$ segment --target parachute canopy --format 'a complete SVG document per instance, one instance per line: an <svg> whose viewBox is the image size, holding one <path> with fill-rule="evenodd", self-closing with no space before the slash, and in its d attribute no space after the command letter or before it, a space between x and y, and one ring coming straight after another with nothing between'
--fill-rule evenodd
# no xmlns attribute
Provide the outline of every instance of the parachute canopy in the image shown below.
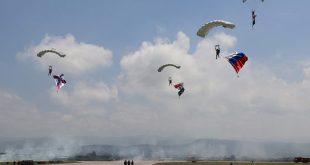
<svg viewBox="0 0 310 165"><path fill-rule="evenodd" d="M238 73L241 69L248 59L248 58L244 53L240 52L235 52L237 53L234 53L226 57L229 63L232 65L236 72L238 75Z"/></svg>
<svg viewBox="0 0 310 165"><path fill-rule="evenodd" d="M45 50L41 51L36 55L39 57L41 57L47 53L54 53L61 57L65 57L66 55L59 52L54 49L48 49L50 50Z"/></svg>
<svg viewBox="0 0 310 165"><path fill-rule="evenodd" d="M248 0L242 0L243 4L244 3ZM260 0L263 2L264 2L264 0Z"/></svg>
<svg viewBox="0 0 310 165"><path fill-rule="evenodd" d="M227 21L221 20L215 20L210 22L209 22L205 24L197 31L197 35L204 38L209 32L212 28L216 27L221 26L225 28L229 28L232 29L236 26L232 23Z"/></svg>
<svg viewBox="0 0 310 165"><path fill-rule="evenodd" d="M164 68L168 66L172 66L178 69L179 69L182 67L174 64L166 64L164 65L163 65L158 68L158 72L161 72Z"/></svg>

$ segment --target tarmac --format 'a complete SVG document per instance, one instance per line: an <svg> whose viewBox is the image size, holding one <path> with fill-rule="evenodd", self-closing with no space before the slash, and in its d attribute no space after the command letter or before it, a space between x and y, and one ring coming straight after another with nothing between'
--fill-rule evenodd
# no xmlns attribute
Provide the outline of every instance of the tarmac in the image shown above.
<svg viewBox="0 0 310 165"><path fill-rule="evenodd" d="M124 161L80 161L76 163L66 163L63 165L124 165ZM152 165L159 162L154 161L134 161L134 165ZM58 164L53 164L56 165L60 165Z"/></svg>

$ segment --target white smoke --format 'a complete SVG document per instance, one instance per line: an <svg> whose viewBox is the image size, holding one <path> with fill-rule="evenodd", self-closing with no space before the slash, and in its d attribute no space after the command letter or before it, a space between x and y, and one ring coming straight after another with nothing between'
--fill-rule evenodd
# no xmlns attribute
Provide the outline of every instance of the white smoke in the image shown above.
<svg viewBox="0 0 310 165"><path fill-rule="evenodd" d="M56 137L58 138L52 138L40 140L27 140L25 141L19 146L13 144L9 145L5 148L4 153L3 155L0 155L0 161L9 161L30 160L34 160L38 161L43 160L64 159L75 155L79 152L82 145L82 143L78 141L72 139L64 138Z"/></svg>

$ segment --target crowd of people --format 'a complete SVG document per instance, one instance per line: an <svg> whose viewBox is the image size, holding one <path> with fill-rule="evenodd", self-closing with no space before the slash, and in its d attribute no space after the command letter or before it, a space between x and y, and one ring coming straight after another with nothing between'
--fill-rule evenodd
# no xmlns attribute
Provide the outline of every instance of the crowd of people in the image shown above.
<svg viewBox="0 0 310 165"><path fill-rule="evenodd" d="M134 165L134 161L133 160L129 161L131 160L125 160L124 163L124 165Z"/></svg>

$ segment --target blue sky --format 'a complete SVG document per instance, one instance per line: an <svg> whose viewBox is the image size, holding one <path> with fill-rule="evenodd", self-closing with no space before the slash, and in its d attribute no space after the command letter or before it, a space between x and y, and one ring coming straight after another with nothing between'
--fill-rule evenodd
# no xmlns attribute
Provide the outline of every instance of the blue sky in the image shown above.
<svg viewBox="0 0 310 165"><path fill-rule="evenodd" d="M218 138L251 139L298 141L306 141L310 136L301 129L309 123L306 117L296 116L296 113L307 114L309 105L305 99L310 92L308 72L310 61L308 54L310 16L307 11L310 2L306 0L293 1L283 0L268 0L264 2L253 0L243 3L238 0L208 0L187 1L171 0L146 1L92 0L88 1L74 0L48 0L44 1L34 0L23 1L11 0L1 0L0 5L0 47L1 51L0 72L0 94L3 120L16 120L21 118L29 124L15 123L11 129L0 127L3 137L35 136L61 134L69 136L80 136L84 135L104 137L108 136L168 134L167 136L193 136L197 138L213 137ZM248 55L249 61L241 73L241 78L237 80L231 67L226 62L215 61L213 45L220 42L223 54L241 50ZM196 36L197 29L206 22L217 19L226 20L237 24L234 30L219 28L213 29L205 40ZM53 80L47 77L47 69L50 61L65 72L65 77L69 83L57 94L54 89ZM55 45L69 56L62 61L52 57L37 59L36 54L37 49ZM188 83L184 97L176 101L176 91L165 86L168 73L175 75L176 79ZM170 70L160 75L155 71L158 65L167 61L178 62L186 67L180 73ZM257 20L253 30L251 28L251 9L256 9ZM38 127L30 126L52 116L57 120L48 120ZM149 125L151 120L168 125L164 130L160 124ZM191 123L178 124L189 115ZM247 118L257 117L249 124ZM273 124L288 121L283 125ZM200 129L209 130L202 134ZM64 128L58 130L53 129L60 126ZM25 133L19 130L27 130L29 134ZM108 121L101 123L102 118ZM230 124L237 119L238 123ZM87 127L94 128L86 131ZM293 133L286 132L292 129ZM237 129L242 131L232 132Z"/></svg>
<svg viewBox="0 0 310 165"><path fill-rule="evenodd" d="M266 1L264 4L259 1L250 1L244 4L233 1L198 1L194 2L162 1L138 1L132 2L128 1L91 1L87 3L80 1L1 1L1 21L2 19L1 42L3 55L6 63L15 62L14 55L25 47L39 42L45 34L56 35L72 34L78 39L84 42L88 42L102 45L114 51L114 60L117 64L122 55L138 47L142 41L151 40L159 36L167 38L173 38L178 30L188 34L193 42L192 46L201 39L194 36L197 29L200 25L208 20L219 19L229 20L236 23L237 27L234 31L227 31L227 33L238 36L238 43L237 48L244 51L249 50L255 60L259 60L259 62L276 61L269 54L277 52L281 52L289 58L295 59L301 56L304 57L307 51L307 35L303 35L297 32L306 32L309 20L303 17L307 17L307 0L295 2L285 1ZM252 8L257 10L258 17L256 27L254 31L249 28L250 24L250 12ZM292 54L299 53L292 58Z"/></svg>

